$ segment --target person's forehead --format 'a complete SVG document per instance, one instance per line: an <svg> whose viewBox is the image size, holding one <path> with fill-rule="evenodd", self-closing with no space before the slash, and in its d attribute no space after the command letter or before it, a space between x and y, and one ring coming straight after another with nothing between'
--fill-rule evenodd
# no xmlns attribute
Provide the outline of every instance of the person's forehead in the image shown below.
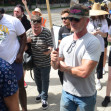
<svg viewBox="0 0 111 111"><path fill-rule="evenodd" d="M41 26L41 24L40 23L36 23L31 25L36 27L37 26Z"/></svg>
<svg viewBox="0 0 111 111"><path fill-rule="evenodd" d="M65 14L60 15L65 17L69 15L68 13L67 13L63 13Z"/></svg>
<svg viewBox="0 0 111 111"><path fill-rule="evenodd" d="M41 12L35 11L35 13L39 13Z"/></svg>
<svg viewBox="0 0 111 111"><path fill-rule="evenodd" d="M15 7L14 11L22 12L20 11L22 10L18 7Z"/></svg>

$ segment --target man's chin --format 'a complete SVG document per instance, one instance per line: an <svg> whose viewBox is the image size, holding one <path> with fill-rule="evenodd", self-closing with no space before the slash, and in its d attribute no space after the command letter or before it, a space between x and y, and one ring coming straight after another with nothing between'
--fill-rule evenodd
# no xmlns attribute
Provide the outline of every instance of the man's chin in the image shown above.
<svg viewBox="0 0 111 111"><path fill-rule="evenodd" d="M23 17L19 16L16 16L16 18L21 19Z"/></svg>

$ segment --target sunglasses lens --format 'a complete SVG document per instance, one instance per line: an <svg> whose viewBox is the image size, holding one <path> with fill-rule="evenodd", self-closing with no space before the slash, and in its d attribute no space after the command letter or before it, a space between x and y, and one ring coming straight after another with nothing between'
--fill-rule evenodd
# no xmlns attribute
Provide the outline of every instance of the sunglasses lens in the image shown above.
<svg viewBox="0 0 111 111"><path fill-rule="evenodd" d="M35 20L31 22L35 23L33 24L40 23L42 22L39 20Z"/></svg>
<svg viewBox="0 0 111 111"><path fill-rule="evenodd" d="M69 18L70 21L73 22L71 21L79 22L80 20L81 19L73 18Z"/></svg>
<svg viewBox="0 0 111 111"><path fill-rule="evenodd" d="M38 23L41 23L41 20L37 20Z"/></svg>
<svg viewBox="0 0 111 111"><path fill-rule="evenodd" d="M60 19L65 20L69 19L67 18L69 17L63 17Z"/></svg>

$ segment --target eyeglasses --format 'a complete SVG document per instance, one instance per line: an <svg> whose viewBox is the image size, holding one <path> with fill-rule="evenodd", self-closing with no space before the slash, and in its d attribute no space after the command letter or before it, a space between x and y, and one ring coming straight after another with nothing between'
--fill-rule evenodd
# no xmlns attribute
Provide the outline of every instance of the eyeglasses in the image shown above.
<svg viewBox="0 0 111 111"><path fill-rule="evenodd" d="M69 54L71 53L72 49L76 44L76 41L74 40L69 47L66 52Z"/></svg>
<svg viewBox="0 0 111 111"><path fill-rule="evenodd" d="M19 11L15 11L13 12L19 13Z"/></svg>
<svg viewBox="0 0 111 111"><path fill-rule="evenodd" d="M72 21L79 22L80 22L81 19L70 17L69 18L69 19L72 23Z"/></svg>
<svg viewBox="0 0 111 111"><path fill-rule="evenodd" d="M61 20L67 20L69 18L67 17L62 17Z"/></svg>

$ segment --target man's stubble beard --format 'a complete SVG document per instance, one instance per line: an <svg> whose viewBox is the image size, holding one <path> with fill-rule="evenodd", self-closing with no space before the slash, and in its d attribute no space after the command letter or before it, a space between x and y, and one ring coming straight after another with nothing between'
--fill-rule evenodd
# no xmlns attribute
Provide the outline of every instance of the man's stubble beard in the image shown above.
<svg viewBox="0 0 111 111"><path fill-rule="evenodd" d="M20 19L24 16L22 15L18 15L20 16L16 16L16 18Z"/></svg>

